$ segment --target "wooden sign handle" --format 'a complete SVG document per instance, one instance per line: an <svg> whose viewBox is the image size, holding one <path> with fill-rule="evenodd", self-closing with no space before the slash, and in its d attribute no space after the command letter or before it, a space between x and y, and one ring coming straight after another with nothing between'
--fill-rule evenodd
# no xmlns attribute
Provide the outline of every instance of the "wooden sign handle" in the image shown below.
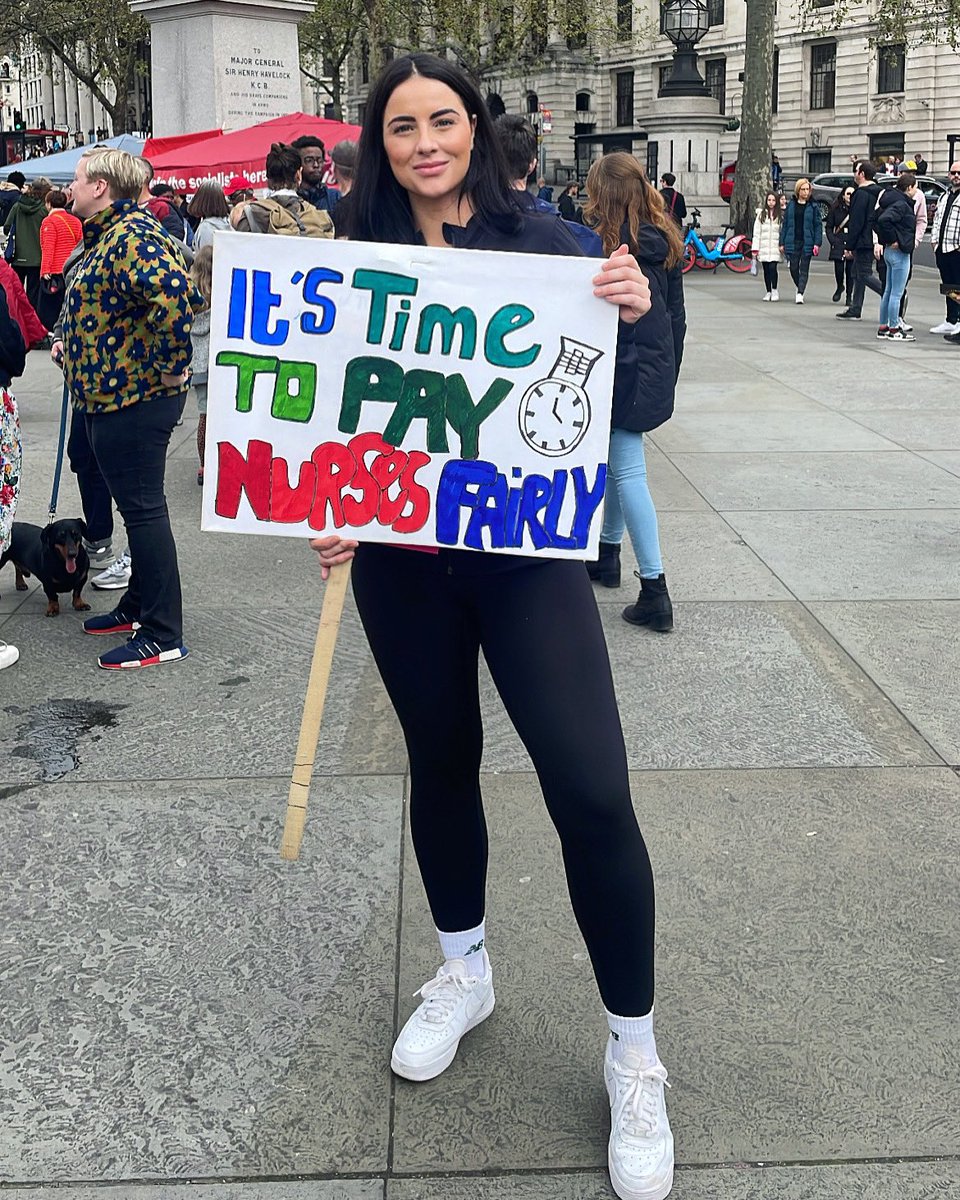
<svg viewBox="0 0 960 1200"><path fill-rule="evenodd" d="M321 723L343 608L350 577L350 561L332 567L327 581L308 683L287 804L285 824L281 846L281 858L295 861L299 856Z"/></svg>

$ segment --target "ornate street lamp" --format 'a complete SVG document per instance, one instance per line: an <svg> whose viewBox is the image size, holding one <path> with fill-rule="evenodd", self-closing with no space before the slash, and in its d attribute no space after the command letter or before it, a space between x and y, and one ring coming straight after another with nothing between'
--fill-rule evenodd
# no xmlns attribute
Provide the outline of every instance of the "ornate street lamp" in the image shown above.
<svg viewBox="0 0 960 1200"><path fill-rule="evenodd" d="M661 7L662 31L674 44L675 50L671 73L659 91L658 96L706 96L710 94L705 83L698 70L696 46L708 32L710 27L707 6L700 0L665 0Z"/></svg>

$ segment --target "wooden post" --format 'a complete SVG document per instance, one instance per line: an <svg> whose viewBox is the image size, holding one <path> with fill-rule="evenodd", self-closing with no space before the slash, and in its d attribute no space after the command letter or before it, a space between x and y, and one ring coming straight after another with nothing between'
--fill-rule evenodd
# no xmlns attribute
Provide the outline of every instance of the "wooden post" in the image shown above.
<svg viewBox="0 0 960 1200"><path fill-rule="evenodd" d="M332 567L327 581L305 699L294 766L289 791L280 857L295 861L299 856L317 746L334 653L350 574L350 562Z"/></svg>

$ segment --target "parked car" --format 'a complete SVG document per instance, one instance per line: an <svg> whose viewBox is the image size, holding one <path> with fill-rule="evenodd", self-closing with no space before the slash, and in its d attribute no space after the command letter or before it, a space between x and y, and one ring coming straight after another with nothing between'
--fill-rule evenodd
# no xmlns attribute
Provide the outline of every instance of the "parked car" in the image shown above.
<svg viewBox="0 0 960 1200"><path fill-rule="evenodd" d="M812 200L819 205L822 218L826 220L830 209L844 188L856 185L853 174L827 173L820 173L811 180L812 188Z"/></svg>
<svg viewBox="0 0 960 1200"><path fill-rule="evenodd" d="M927 207L928 229L932 223L937 206L941 198L949 189L945 183L933 177L921 175L917 177L918 184L926 200ZM877 177L876 182L882 187L894 186L896 180L896 176L885 175Z"/></svg>

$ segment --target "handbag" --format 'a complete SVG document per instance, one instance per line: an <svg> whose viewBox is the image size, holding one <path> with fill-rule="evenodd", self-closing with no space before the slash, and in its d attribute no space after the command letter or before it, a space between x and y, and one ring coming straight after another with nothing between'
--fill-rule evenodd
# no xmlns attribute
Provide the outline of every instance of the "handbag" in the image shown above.
<svg viewBox="0 0 960 1200"><path fill-rule="evenodd" d="M758 270L757 261L756 257L751 257L750 270L750 274L755 276L758 274Z"/></svg>
<svg viewBox="0 0 960 1200"><path fill-rule="evenodd" d="M4 259L9 263L13 263L16 255L15 240L16 222L15 220L10 230L4 250Z"/></svg>

